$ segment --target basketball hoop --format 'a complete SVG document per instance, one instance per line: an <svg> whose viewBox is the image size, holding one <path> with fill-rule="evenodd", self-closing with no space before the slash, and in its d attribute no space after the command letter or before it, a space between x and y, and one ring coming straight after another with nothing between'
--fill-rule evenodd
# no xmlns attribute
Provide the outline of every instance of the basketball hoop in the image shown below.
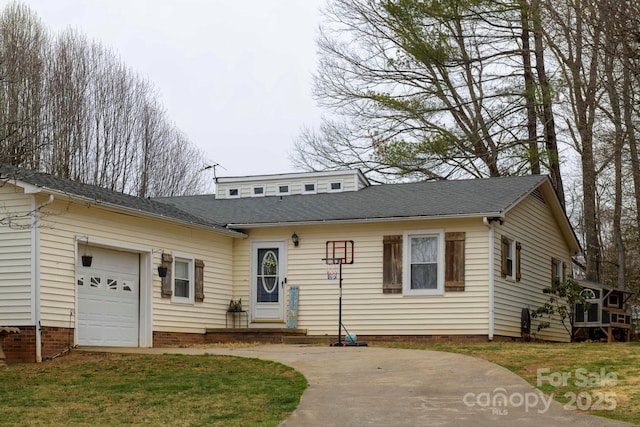
<svg viewBox="0 0 640 427"><path fill-rule="evenodd" d="M337 280L338 278L338 267L340 267L333 264L327 264L327 280Z"/></svg>
<svg viewBox="0 0 640 427"><path fill-rule="evenodd" d="M332 241L326 241L325 252L325 257L321 259L327 264L327 280L338 280L339 284L338 332L338 342L330 344L333 347L367 346L367 342L357 342L355 334L350 334L342 322L342 293L343 271L343 265L354 264L354 240L336 240ZM345 341L341 339L343 328L346 332Z"/></svg>

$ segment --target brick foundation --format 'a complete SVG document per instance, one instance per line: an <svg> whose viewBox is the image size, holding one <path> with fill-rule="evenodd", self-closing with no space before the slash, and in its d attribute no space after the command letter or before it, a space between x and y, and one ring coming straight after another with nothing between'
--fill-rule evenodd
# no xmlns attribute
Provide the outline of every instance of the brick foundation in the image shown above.
<svg viewBox="0 0 640 427"><path fill-rule="evenodd" d="M5 354L7 363L35 362L35 326L19 326L20 334L13 334L5 336L2 340L2 347Z"/></svg>
<svg viewBox="0 0 640 427"><path fill-rule="evenodd" d="M324 343L328 344L337 341L337 337L333 335L307 335L300 330L280 329L241 329L215 329L206 331L205 344L233 342L286 343L302 344L307 343ZM449 343L453 342L468 343L483 343L488 342L488 336L484 335L365 335L357 334L358 340L370 343ZM519 340L519 338L496 336L493 341L510 341Z"/></svg>
<svg viewBox="0 0 640 427"><path fill-rule="evenodd" d="M193 345L199 345L236 342L282 343L285 336L289 338L293 335L303 338L302 343L306 337L310 343L335 342L335 336L321 335L305 335L304 330L273 329L214 329L202 334L196 333L163 332L153 331L153 347L187 347ZM35 326L20 327L21 333L9 335L3 338L3 349L5 353L7 363L35 363ZM370 343L383 343L387 342L408 343L433 343L444 342L479 343L488 341L488 337L484 335L358 335L358 340ZM73 329L65 328L41 327L43 359L54 356L68 349L68 345L73 345ZM493 341L516 341L520 338L496 336Z"/></svg>
<svg viewBox="0 0 640 427"><path fill-rule="evenodd" d="M171 347L205 344L205 334L191 333L165 332L153 331L153 347Z"/></svg>
<svg viewBox="0 0 640 427"><path fill-rule="evenodd" d="M357 337L358 341L364 341L369 343L382 342L415 343L449 343L453 342L476 343L483 343L488 341L488 336L484 335L362 335L358 334Z"/></svg>
<svg viewBox="0 0 640 427"><path fill-rule="evenodd" d="M252 329L243 328L241 329L220 329L207 331L205 338L205 344L236 342L254 343L275 344L279 344L283 342L282 337L292 335L300 335L286 329L270 329L256 328Z"/></svg>
<svg viewBox="0 0 640 427"><path fill-rule="evenodd" d="M36 361L36 338L34 326L19 326L20 330L20 334L12 334L4 337L2 344L3 350L6 356L6 363L32 363ZM69 328L41 327L41 352L43 359L57 355L67 349L69 345L73 345L74 330Z"/></svg>
<svg viewBox="0 0 640 427"><path fill-rule="evenodd" d="M43 359L49 358L59 354L74 345L74 328L69 328L42 327L41 329L42 355Z"/></svg>

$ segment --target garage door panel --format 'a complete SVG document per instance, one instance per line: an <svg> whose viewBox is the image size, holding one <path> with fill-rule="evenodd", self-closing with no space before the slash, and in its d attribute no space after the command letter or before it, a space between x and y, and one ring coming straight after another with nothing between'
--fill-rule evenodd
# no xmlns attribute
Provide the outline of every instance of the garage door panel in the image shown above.
<svg viewBox="0 0 640 427"><path fill-rule="evenodd" d="M109 251L101 249L100 258L108 258L100 264L92 264L92 268L79 267L77 271L78 325L78 344L96 346L138 346L139 324L139 287L138 258L137 254L128 254L128 258L121 252L113 251L113 257L109 259Z"/></svg>
<svg viewBox="0 0 640 427"><path fill-rule="evenodd" d="M92 270L122 272L130 274L137 274L139 266L139 258L138 254L101 248L92 246L90 250L92 257L92 264L90 268ZM82 253L84 247L80 246L79 250Z"/></svg>

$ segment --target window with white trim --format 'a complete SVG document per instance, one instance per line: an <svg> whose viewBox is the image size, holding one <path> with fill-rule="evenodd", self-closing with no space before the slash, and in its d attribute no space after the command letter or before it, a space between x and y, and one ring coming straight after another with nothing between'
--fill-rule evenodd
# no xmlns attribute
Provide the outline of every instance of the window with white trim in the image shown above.
<svg viewBox="0 0 640 427"><path fill-rule="evenodd" d="M290 193L291 188L290 184L276 184L276 194L279 195L289 195Z"/></svg>
<svg viewBox="0 0 640 427"><path fill-rule="evenodd" d="M552 258L552 266L551 264L552 272L552 281L556 282L556 280L562 283L565 281L565 275L564 262L561 260L557 258Z"/></svg>
<svg viewBox="0 0 640 427"><path fill-rule="evenodd" d="M265 196L265 186L254 186L253 189L253 194L251 194L255 197L260 197Z"/></svg>
<svg viewBox="0 0 640 427"><path fill-rule="evenodd" d="M174 259L173 274L173 290L172 301L177 302L190 303L194 303L194 260L189 258L180 257L176 256Z"/></svg>
<svg viewBox="0 0 640 427"><path fill-rule="evenodd" d="M315 182L303 182L302 185L302 193L305 194L316 194L317 190L317 186Z"/></svg>
<svg viewBox="0 0 640 427"><path fill-rule="evenodd" d="M444 292L465 292L465 248L466 232L449 231L444 233ZM383 237L383 286L382 290L384 294L397 294L403 292L403 272L404 268L403 245L404 240L402 235L388 235Z"/></svg>
<svg viewBox="0 0 640 427"><path fill-rule="evenodd" d="M439 295L444 293L444 232L441 230L426 230L424 231L416 231L406 232L403 237L404 243L404 253L405 253L403 269L405 273L403 279L403 295Z"/></svg>
<svg viewBox="0 0 640 427"><path fill-rule="evenodd" d="M329 182L329 186L328 191L331 192L341 192L343 188L342 183L342 181L332 181L334 182Z"/></svg>
<svg viewBox="0 0 640 427"><path fill-rule="evenodd" d="M501 276L510 280L519 281L521 280L521 262L520 258L521 248L521 243L515 240L505 236L503 236L501 242Z"/></svg>
<svg viewBox="0 0 640 427"><path fill-rule="evenodd" d="M240 197L240 193L239 188L231 188L227 189L227 197L230 198L238 198Z"/></svg>

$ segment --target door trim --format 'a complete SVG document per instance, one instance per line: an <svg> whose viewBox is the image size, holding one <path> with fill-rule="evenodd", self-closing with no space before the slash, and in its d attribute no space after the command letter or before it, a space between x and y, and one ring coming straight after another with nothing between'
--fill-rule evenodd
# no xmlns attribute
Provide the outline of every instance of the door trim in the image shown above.
<svg viewBox="0 0 640 427"><path fill-rule="evenodd" d="M253 323L276 323L280 324L285 322L285 294L287 247L286 240L258 240L251 242L250 267L250 276L249 280L250 292L250 321ZM269 311L274 314L266 316L261 316L258 312L258 306L256 293L258 266L258 249L265 249L268 248L278 248L278 274L279 300L276 307Z"/></svg>
<svg viewBox="0 0 640 427"><path fill-rule="evenodd" d="M138 346L146 348L153 346L152 313L153 275L153 249L145 246L116 241L102 239L94 236L78 235L74 235L75 266L74 271L74 290L75 288L75 272L79 264L81 247L83 243L88 236L92 244L107 249L136 253L139 255L139 339ZM78 331L77 316L74 316L74 343L77 344L78 340ZM78 299L76 294L74 300L74 313L78 313Z"/></svg>

